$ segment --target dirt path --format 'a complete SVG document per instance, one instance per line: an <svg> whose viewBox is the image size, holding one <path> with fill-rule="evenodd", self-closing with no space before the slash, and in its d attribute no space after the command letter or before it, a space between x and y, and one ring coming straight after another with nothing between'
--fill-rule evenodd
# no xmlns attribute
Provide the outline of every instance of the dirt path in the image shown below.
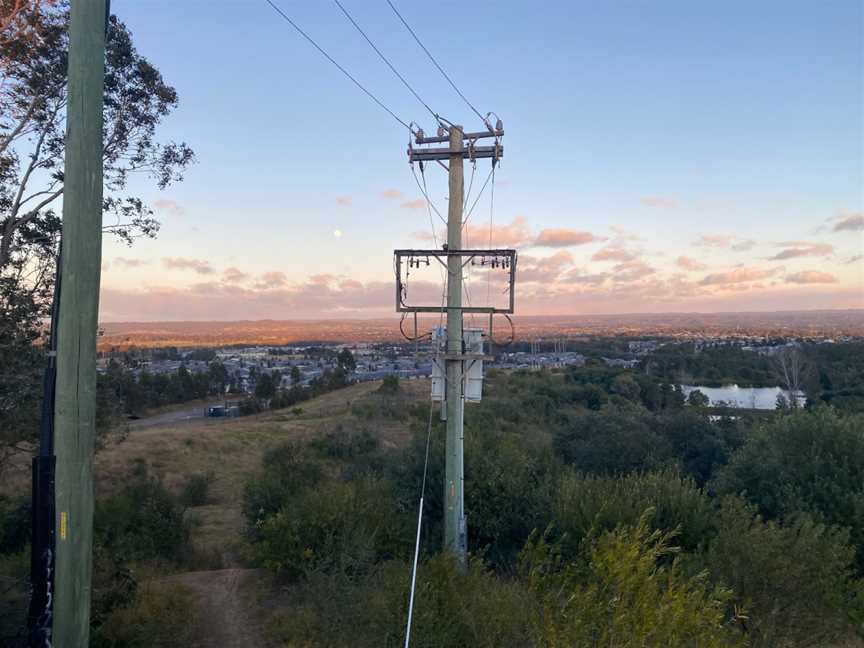
<svg viewBox="0 0 864 648"><path fill-rule="evenodd" d="M197 598L201 631L196 641L190 644L190 648L241 648L266 646L262 620L256 612L260 609L257 599L261 581L268 578L262 570L230 568L221 570L188 572L167 577L164 582L180 584L190 589Z"/></svg>

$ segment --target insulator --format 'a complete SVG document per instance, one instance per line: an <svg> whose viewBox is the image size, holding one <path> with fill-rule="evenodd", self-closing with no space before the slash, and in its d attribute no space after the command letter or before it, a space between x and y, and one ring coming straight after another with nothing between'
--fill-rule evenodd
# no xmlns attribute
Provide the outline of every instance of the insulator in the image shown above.
<svg viewBox="0 0 864 648"><path fill-rule="evenodd" d="M496 122L496 130L498 131L502 131L503 129L503 123L501 119L499 118Z"/></svg>
<svg viewBox="0 0 864 648"><path fill-rule="evenodd" d="M445 130L443 126L444 125L439 125L437 132L438 137L443 137L445 134Z"/></svg>

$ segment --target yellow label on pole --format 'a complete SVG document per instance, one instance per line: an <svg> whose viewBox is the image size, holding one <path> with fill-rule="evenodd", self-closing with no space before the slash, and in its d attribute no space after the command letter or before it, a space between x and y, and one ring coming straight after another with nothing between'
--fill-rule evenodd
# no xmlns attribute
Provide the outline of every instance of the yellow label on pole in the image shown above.
<svg viewBox="0 0 864 648"><path fill-rule="evenodd" d="M60 538L65 540L67 536L67 512L61 510L60 517Z"/></svg>

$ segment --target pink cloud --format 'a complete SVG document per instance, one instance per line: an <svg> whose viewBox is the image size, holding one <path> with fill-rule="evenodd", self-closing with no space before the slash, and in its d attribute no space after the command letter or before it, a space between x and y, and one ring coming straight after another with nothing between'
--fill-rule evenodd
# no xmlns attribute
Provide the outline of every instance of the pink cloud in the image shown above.
<svg viewBox="0 0 864 648"><path fill-rule="evenodd" d="M837 279L834 275L825 272L810 270L812 271L802 271L786 276L785 280L787 283L806 284L815 284L836 283Z"/></svg>
<svg viewBox="0 0 864 648"><path fill-rule="evenodd" d="M214 272L208 261L204 260L193 259L178 257L167 257L162 259L163 264L167 269L192 270L199 274L213 274Z"/></svg>
<svg viewBox="0 0 864 648"><path fill-rule="evenodd" d="M350 206L352 203L352 196L340 196L336 198L336 203L341 206Z"/></svg>
<svg viewBox="0 0 864 648"><path fill-rule="evenodd" d="M574 260L572 255L564 249L548 257L541 258L537 258L525 255L521 256L519 260L519 265L517 269L517 280L521 282L527 282L540 281L551 282L556 280L562 271L572 265Z"/></svg>
<svg viewBox="0 0 864 648"><path fill-rule="evenodd" d="M829 244L797 241L788 241L790 242L779 243L778 246L786 248L777 254L769 258L769 260L782 260L794 258L813 256L825 256L834 253L834 246Z"/></svg>
<svg viewBox="0 0 864 648"><path fill-rule="evenodd" d="M864 212L854 212L856 213L842 214L834 224L832 228L834 232L847 231L860 231L864 230Z"/></svg>
<svg viewBox="0 0 864 648"><path fill-rule="evenodd" d="M694 244L700 246L722 248L727 248L736 251L747 251L751 249L755 246L755 241L748 239L743 239L736 236L720 234L714 235L702 235Z"/></svg>
<svg viewBox="0 0 864 648"><path fill-rule="evenodd" d="M267 289L278 288L287 285L288 281L287 277L282 271L273 271L262 274L255 286L259 289Z"/></svg>
<svg viewBox="0 0 864 648"><path fill-rule="evenodd" d="M744 283L762 280L773 276L779 272L780 268L766 269L761 269L749 267L738 267L728 271L719 273L709 274L701 280L700 284L704 286L718 286Z"/></svg>
<svg viewBox="0 0 864 648"><path fill-rule="evenodd" d="M655 269L643 261L639 260L629 260L618 264L613 267L613 277L616 282L632 282L655 273Z"/></svg>
<svg viewBox="0 0 864 648"><path fill-rule="evenodd" d="M627 250L621 247L615 246L609 246L596 252L591 258L592 261L611 261L626 262L634 260L639 256L636 252Z"/></svg>
<svg viewBox="0 0 864 648"><path fill-rule="evenodd" d="M422 209L426 207L426 203L425 199L416 199L401 203L400 207L408 209Z"/></svg>
<svg viewBox="0 0 864 648"><path fill-rule="evenodd" d="M548 228L540 231L533 245L539 247L565 247L582 245L602 240L590 232L577 230L568 228Z"/></svg>
<svg viewBox="0 0 864 648"><path fill-rule="evenodd" d="M113 261L115 266L127 268L136 268L148 265L152 262L148 260L133 258L116 257Z"/></svg>
<svg viewBox="0 0 864 648"><path fill-rule="evenodd" d="M399 190L394 188L389 188L380 193L382 197L388 199L399 199L403 197L403 193Z"/></svg>
<svg viewBox="0 0 864 648"><path fill-rule="evenodd" d="M696 260L686 256L679 256L675 262L677 266L688 271L698 271L705 270L707 266L701 263Z"/></svg>
<svg viewBox="0 0 864 648"><path fill-rule="evenodd" d="M674 198L661 196L649 196L641 199L640 201L643 205L651 207L669 209L678 207L678 203Z"/></svg>
<svg viewBox="0 0 864 648"><path fill-rule="evenodd" d="M223 273L223 280L230 283L237 283L242 282L248 278L248 274L244 273L235 267L230 267L225 269Z"/></svg>
<svg viewBox="0 0 864 648"><path fill-rule="evenodd" d="M491 229L491 239L493 247L519 247L531 240L531 233L523 216L517 216L510 224L494 225ZM488 246L490 239L490 228L488 224L474 224L470 222L465 225L463 232L464 246Z"/></svg>

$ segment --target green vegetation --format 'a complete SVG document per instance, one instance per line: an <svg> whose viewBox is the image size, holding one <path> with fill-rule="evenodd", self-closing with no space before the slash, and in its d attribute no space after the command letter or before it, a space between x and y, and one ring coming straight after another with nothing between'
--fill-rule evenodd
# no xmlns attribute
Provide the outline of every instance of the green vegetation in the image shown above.
<svg viewBox="0 0 864 648"><path fill-rule="evenodd" d="M484 402L466 409L466 503L473 560L464 574L440 553L443 485L443 435L436 416L432 435L413 644L425 646L597 646L812 646L853 641L862 627L862 572L855 555L861 551L859 495L864 467L863 417L824 408L779 412L759 422L711 417L700 404L686 405L675 389L637 372L592 366L558 372L491 374ZM389 448L373 442L368 430L344 426L304 444L277 448L305 477L296 481L269 456L247 486L247 518L253 561L271 570L289 587L290 598L272 620L270 634L285 645L396 646L403 639L413 531L426 442L427 408L415 407L407 420L415 434L406 448Z"/></svg>

